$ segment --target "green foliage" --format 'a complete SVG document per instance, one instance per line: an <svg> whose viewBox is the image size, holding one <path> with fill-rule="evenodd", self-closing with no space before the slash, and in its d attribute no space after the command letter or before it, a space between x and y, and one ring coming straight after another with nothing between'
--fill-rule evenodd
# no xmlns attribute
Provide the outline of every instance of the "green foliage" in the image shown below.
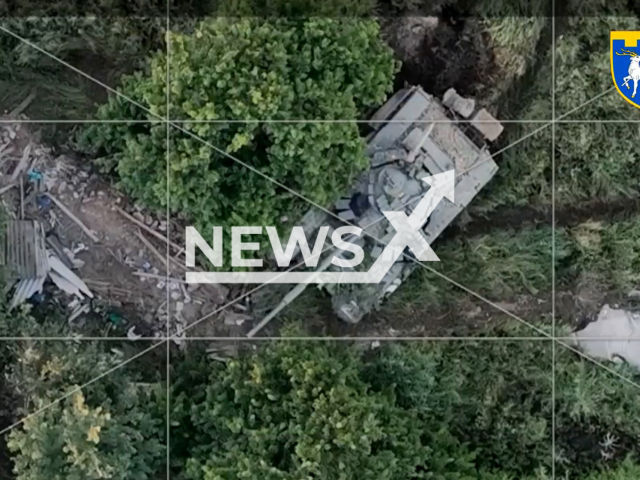
<svg viewBox="0 0 640 480"><path fill-rule="evenodd" d="M379 34L376 21L317 19L297 21L217 18L203 21L193 35L171 35L171 118L214 122L188 124L170 131L168 185L172 211L184 214L206 232L214 225L279 225L284 214L293 220L307 203L261 176L266 175L321 205L327 205L347 187L356 174L368 164L356 123L262 123L257 120L338 119L358 119L366 109L382 102L388 92L397 66ZM107 167L114 168L126 190L152 207L167 207L166 127L159 123L151 125L91 125L80 139L84 148L98 151ZM139 74L124 78L121 92L146 106L155 114L148 115L125 100L114 98L98 112L101 119L134 118L156 119L153 115L166 115L166 57L162 54L153 57L150 77ZM229 155L239 159L251 168L234 162ZM235 118L244 122L218 122Z"/></svg>
<svg viewBox="0 0 640 480"><path fill-rule="evenodd" d="M549 288L551 263L551 236L548 228L533 228L514 236L512 232L506 231L448 243L442 250L441 262L447 266L445 273L456 278L463 276L475 279L471 284L464 284L473 290L479 288L498 296L510 296L516 291L528 291L533 294L542 289Z"/></svg>
<svg viewBox="0 0 640 480"><path fill-rule="evenodd" d="M474 14L479 16L489 38L496 69L489 82L489 94L482 97L486 105L499 111L499 118L513 118L524 119L517 114L516 105L521 105L524 96L519 84L531 83L529 78L545 68L544 62L539 62L537 57L547 58L549 43L544 31L549 28L548 12L551 6L548 2L541 0L529 2L520 2L516 0L503 0L501 1L481 2L474 4ZM550 95L550 81L545 91ZM539 50L544 52L541 56Z"/></svg>
<svg viewBox="0 0 640 480"><path fill-rule="evenodd" d="M591 100L613 87L609 54L610 44L610 30L634 30L637 26L637 19L627 6L617 8L615 13L605 11L614 3L602 4L600 13L586 16L567 17L566 32L557 44L556 109L558 115L562 115ZM615 91L601 96L578 110L566 118L577 119L625 119L637 115L634 108L629 105ZM603 141L611 145L615 137L602 137Z"/></svg>
<svg viewBox="0 0 640 480"><path fill-rule="evenodd" d="M556 348L555 393L557 478L627 479L637 471L640 428L632 419L640 415L636 387L547 340L505 341L386 343L373 351L357 343L284 341L269 342L226 363L213 362L192 348L185 358L175 357L171 398L172 469L175 477L195 480L336 478L391 479L437 478L445 480L550 480L552 405L551 348ZM98 342L22 342L11 346L12 364L7 371L9 384L24 403L18 415L37 412L9 434L9 446L14 453L16 480L155 479L164 474L164 437L166 400L159 383L136 383L145 378L129 367L115 371L79 391L77 387L124 360L120 354ZM608 366L633 382L638 373L623 365ZM491 335L516 336L527 332L509 326Z"/></svg>
<svg viewBox="0 0 640 480"><path fill-rule="evenodd" d="M545 340L511 341L388 343L373 351L348 343L283 341L270 343L225 364L182 362L177 368L172 410L175 472L187 465L187 478L202 480L246 478L300 479L305 478L419 478L509 480L550 480L552 449L552 348L556 348L556 449L558 478L598 478L637 470L636 450L640 432L632 418L638 416L637 389L564 348ZM522 328L509 327L496 335L523 335ZM631 369L616 365L615 370L630 378ZM603 447L611 436L618 439L613 447ZM584 439L589 438L593 444L585 446ZM600 454L606 448L611 457Z"/></svg>
<svg viewBox="0 0 640 480"><path fill-rule="evenodd" d="M436 247L440 262L429 267L472 290L495 301L502 301L520 294L534 294L551 289L552 251L552 238L550 228L541 226L520 231L501 231L470 238L461 238L440 243ZM396 294L389 299L389 309L393 310L409 303L416 308L421 308L427 305L440 305L453 304L465 294L459 288L437 274L424 268L418 268ZM560 229L556 234L556 263L560 263L572 252L565 240L566 236Z"/></svg>
<svg viewBox="0 0 640 480"><path fill-rule="evenodd" d="M113 343L108 346L101 342L43 341L26 340L6 346L11 362L6 374L14 395L21 400L16 416L26 418L23 424L13 429L8 435L8 447L13 452L15 480L44 480L135 479L140 480L155 479L158 472L162 472L165 458L164 436L165 424L162 389L158 383L135 383L143 378L140 374L128 368L109 373L89 385L98 375L108 372L126 359ZM23 313L23 321L34 322L33 318ZM57 318L56 322L59 326L64 320ZM64 334L58 326L57 336Z"/></svg>
<svg viewBox="0 0 640 480"><path fill-rule="evenodd" d="M499 170L487 188L480 192L475 203L471 205L469 211L473 214L488 214L505 207L546 206L551 202L552 137L550 128L543 124L535 123L529 124L508 124L503 139L493 150L501 153L496 158L499 166ZM550 107L550 102L547 98L544 110Z"/></svg>
<svg viewBox="0 0 640 480"><path fill-rule="evenodd" d="M68 398L50 407L50 400L37 399L33 405L34 410L44 408L43 412L24 421L23 430L15 430L10 434L9 449L14 452L16 480L55 480L142 479L153 479L161 469L159 462L163 457L163 447L159 438L152 438L162 431L160 422L151 422L144 411L145 405L139 404L137 391L121 394L129 403L124 411L111 413L111 409L101 406L91 407L87 405L81 392L77 392Z"/></svg>
<svg viewBox="0 0 640 480"><path fill-rule="evenodd" d="M220 2L216 9L217 16L246 17L297 18L326 17L339 18L352 17L361 17L366 18L374 15L376 8L377 0L328 0L321 2L310 2L303 0L231 0L224 2Z"/></svg>
<svg viewBox="0 0 640 480"><path fill-rule="evenodd" d="M591 473L587 478L587 480L628 480L638 478L640 475L640 465L630 459L626 459L621 465L614 469L607 469L603 471L595 472Z"/></svg>
<svg viewBox="0 0 640 480"><path fill-rule="evenodd" d="M597 198L601 199L637 196L640 192L634 177L640 165L640 157L634 145L639 131L638 123L620 124L588 124L570 123L557 127L558 137L563 140L556 145L558 182L556 194L560 202L566 203ZM618 107L624 106L624 101L619 102ZM619 107L618 114L623 113Z"/></svg>
<svg viewBox="0 0 640 480"><path fill-rule="evenodd" d="M571 268L569 273L578 278L581 272L588 272L591 277L596 277L601 288L624 292L636 287L640 281L640 219L635 218L610 224L588 222L572 228L570 232L575 251L571 258Z"/></svg>
<svg viewBox="0 0 640 480"><path fill-rule="evenodd" d="M123 0L53 0L49 2L41 2L30 0L13 4L6 3L2 4L0 12L8 17L26 17L30 15L43 17L56 15L69 17L76 16L83 16L106 17L110 15L117 17L122 17L138 15L145 13L150 17L164 14L166 10L166 4L161 0L138 0L134 3ZM185 9L190 2L184 2Z"/></svg>
<svg viewBox="0 0 640 480"><path fill-rule="evenodd" d="M600 95L612 87L611 71L609 53L609 31L614 30L632 30L636 28L638 18L632 17L626 6L622 8L614 3L607 4L618 16L591 15L584 17L571 17L567 19L568 29L558 46L556 86L557 111L559 115L569 112L594 98L600 96L567 118L574 119L622 120L637 114L635 109L631 107L615 92ZM639 192L635 177L640 161L634 144L638 132L637 124L588 124L573 123L557 126L556 160L558 184L557 197L562 203L593 198L613 198L621 196L637 196Z"/></svg>
<svg viewBox="0 0 640 480"><path fill-rule="evenodd" d="M517 230L498 231L480 236L445 241L437 245L436 250L442 262L428 266L471 290L495 301L504 301L522 294L534 295L550 291L552 286L552 233L549 225ZM556 285L568 288L574 287L585 278L605 292L626 293L640 283L640 217L636 216L623 221L609 223L601 222L587 222L568 228L556 228L554 257ZM460 289L439 275L424 268L418 268L402 287L383 308L387 315L408 305L415 311L430 305L453 305L465 295Z"/></svg>
<svg viewBox="0 0 640 480"><path fill-rule="evenodd" d="M480 470L524 475L533 473L540 467L550 467L551 411L551 384L550 369L539 366L540 358L550 358L550 346L548 342L526 346L506 340L497 342L435 342L427 345L393 344L382 350L367 367L367 378L375 390L393 390L399 405L417 412L422 429L427 436L432 432L445 432L475 455L475 466Z"/></svg>
<svg viewBox="0 0 640 480"><path fill-rule="evenodd" d="M162 44L162 33L166 20L160 17L125 17L117 19L109 17L54 17L30 16L26 17L4 19L2 26L16 35L45 50L50 54L65 59L69 59L78 54L88 57L108 59L114 62L118 62L117 54L121 54L120 61L130 61L135 58L141 67L143 58L150 50ZM27 43L5 34L2 42L7 46L13 46L12 51L16 64L22 66L38 64L39 69L59 72L61 64Z"/></svg>
<svg viewBox="0 0 640 480"><path fill-rule="evenodd" d="M608 364L607 368L624 378L618 378L600 366L596 366L588 361L578 359L571 351L558 346L556 368L556 454L559 464L563 469L575 474L585 474L596 469L611 468L629 455L638 466L640 431L637 422L628 420L639 416L640 410L637 400L637 390L638 372L630 366L622 364Z"/></svg>
<svg viewBox="0 0 640 480"><path fill-rule="evenodd" d="M174 394L176 415L171 415L179 430L189 431L192 446L187 464L187 478L204 480L329 478L345 480L354 478L379 479L412 478L417 465L421 465L429 456L429 450L420 444L421 431L416 426L414 414L398 407L390 395L371 392L359 376L360 363L357 351L333 346L281 342L261 349L255 354L231 361L225 366L212 368L208 381L199 385L178 380Z"/></svg>
<svg viewBox="0 0 640 480"><path fill-rule="evenodd" d="M500 169L492 184L491 192L481 192L479 205L472 206L472 211L483 212L493 211L500 207L513 207L528 204L547 206L551 201L552 153L555 157L556 208L595 198L612 199L639 195L636 174L640 161L634 144L638 132L636 124L618 123L597 124L593 123L560 123L555 126L555 152L552 152L550 125L538 124L509 125L497 149L508 148L500 157ZM636 110L623 101L616 92L604 93L612 88L609 52L609 31L614 30L634 30L638 21L625 2L577 2L567 9L576 17L564 17L563 35L557 39L555 57L555 114L563 119L620 120L636 115ZM548 58L542 61L536 80L519 94L530 100L517 119L551 120L551 51ZM502 40L494 31L493 40L506 43L511 36L507 29ZM582 16L576 16L578 11L590 12Z"/></svg>
<svg viewBox="0 0 640 480"><path fill-rule="evenodd" d="M0 70L0 103L8 110L15 107L31 92L35 92L38 98L24 111L30 118L51 120L68 119L78 120L93 115L96 103L107 98L107 91L60 63L59 59L108 85L114 85L121 74L136 67L143 68L148 52L164 47L164 17L154 16L148 9L145 17L131 15L119 17L113 17L104 12L91 16L81 16L78 11L65 15L60 11L45 9L40 16L30 11L28 15L14 15L5 17L0 25L27 42L5 33L0 34L0 50L3 60ZM47 126L48 131L53 130L52 126ZM44 53L38 49L44 49L48 54Z"/></svg>
<svg viewBox="0 0 640 480"><path fill-rule="evenodd" d="M551 348L556 348L555 400L557 473L558 478L584 478L591 473L595 479L610 469L612 475L637 470L639 430L636 422L629 420L638 417L637 390L637 372L628 366L611 364L607 366L632 381L626 383L601 367L579 357L563 346L554 346L548 341L505 341L465 342L433 342L429 344L393 344L379 351L377 357L367 365L368 377L374 389L392 389L399 405L417 411L423 431L432 432L444 425L450 435L466 444L466 448L476 454L476 464L479 469L492 474L489 478L545 478L543 472L551 470L552 395ZM509 327L505 334L512 336L529 333L522 327ZM607 439L614 439L612 446L607 446Z"/></svg>

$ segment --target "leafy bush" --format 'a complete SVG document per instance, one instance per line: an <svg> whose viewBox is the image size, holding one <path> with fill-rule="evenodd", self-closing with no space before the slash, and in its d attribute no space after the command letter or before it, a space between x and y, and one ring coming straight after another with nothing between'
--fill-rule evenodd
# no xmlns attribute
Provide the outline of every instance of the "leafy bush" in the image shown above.
<svg viewBox="0 0 640 480"><path fill-rule="evenodd" d="M431 456L429 449L421 444L421 432L411 411L398 407L391 395L372 392L359 376L360 362L356 351L320 343L306 344L284 342L260 349L259 353L231 361L226 365L209 367L210 374L204 382L194 383L192 378L178 374L172 416L176 430L189 438L172 436L174 445L191 444L186 465L187 479L214 480L245 478L282 479L311 478L345 480L354 478L375 480L413 477L418 467Z"/></svg>
<svg viewBox="0 0 640 480"><path fill-rule="evenodd" d="M203 21L193 35L171 34L171 117L184 120L209 121L213 123L187 123L170 131L168 184L172 211L182 213L206 230L215 225L280 225L282 215L293 219L306 203L253 171L230 160L229 154L319 204L326 205L344 190L357 173L367 165L363 144L356 123L295 122L290 120L347 120L360 118L367 109L381 103L390 90L397 66L379 34L376 21L317 19L295 21L217 18ZM126 191L154 207L167 207L166 129L163 123L150 125L92 125L82 134L80 145L101 154L105 166L117 172ZM166 115L166 55L160 54L152 59L151 76L135 75L123 79L122 93L147 106L156 115ZM99 110L100 119L136 118L158 120L124 100L114 98ZM260 123L268 119L285 121L281 123ZM195 135L209 143L202 143Z"/></svg>
<svg viewBox="0 0 640 480"><path fill-rule="evenodd" d="M420 425L426 439L434 432L445 432L466 450L473 453L478 471L517 475L534 475L540 468L550 470L551 444L551 407L550 344L546 342L535 342L525 345L504 339L504 341L472 342L435 342L427 344L392 344L378 352L374 360L365 366L366 376L374 391L393 390L399 405L418 414ZM548 367L540 364L542 359L549 358ZM449 454L456 459L455 451Z"/></svg>
<svg viewBox="0 0 640 480"><path fill-rule="evenodd" d="M14 452L16 480L82 480L114 479L125 480L135 478L140 480L157 478L157 474L163 470L160 460L164 458L164 448L161 441L162 421L151 421L143 406L139 402L139 392L130 391L122 394L120 401L128 403L127 408L123 409L87 405L82 392L76 392L71 397L51 406L50 399L34 399L33 409L45 408L42 413L25 419L23 429L11 431L8 447Z"/></svg>
<svg viewBox="0 0 640 480"><path fill-rule="evenodd" d="M315 478L420 478L506 480L550 480L552 456L552 348L556 348L556 437L557 473L564 478L612 478L637 469L637 448L640 432L632 419L638 416L636 387L611 376L607 371L548 341L510 341L506 338L502 341L388 343L373 351L346 342L272 342L225 364L211 363L202 357L177 364L171 412L174 468L194 480L217 480L241 478L294 479L309 476ZM631 369L617 365L618 373L630 377ZM519 335L523 329L509 327L507 334ZM613 437L612 446L602 447Z"/></svg>
<svg viewBox="0 0 640 480"><path fill-rule="evenodd" d="M81 386L113 368L124 360L123 353L101 342L43 341L27 340L6 345L5 354L12 359L6 370L9 385L20 406L14 413L17 418L25 418L23 424L16 427L8 433L8 447L11 452L16 480L95 480L108 478L115 480L153 480L164 470L165 453L164 434L165 430L164 395L157 378L148 378L129 368L117 370L80 390ZM33 317L21 314L25 323L34 323ZM22 331L20 326L13 331L23 335L32 328ZM42 331L53 331L53 323ZM146 378L150 383L136 383ZM64 320L57 318L57 324L61 325ZM58 337L63 329L58 325Z"/></svg>

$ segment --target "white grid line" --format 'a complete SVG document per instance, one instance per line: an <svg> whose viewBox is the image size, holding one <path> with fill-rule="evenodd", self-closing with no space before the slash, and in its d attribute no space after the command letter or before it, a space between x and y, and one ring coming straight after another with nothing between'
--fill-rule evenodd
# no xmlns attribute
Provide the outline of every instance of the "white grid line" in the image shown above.
<svg viewBox="0 0 640 480"><path fill-rule="evenodd" d="M555 337L555 312L553 300L552 301L552 306L553 328L554 326L553 336L549 337L544 331L543 333L553 341L552 345L554 346L554 355L555 353L555 344L559 343L563 345L567 348L574 351L579 355L609 371L615 375L619 377L633 385L640 388L640 386L623 376L599 362L587 356L581 352L571 346L564 343L558 341L560 337ZM100 375L93 379L82 387L78 387L77 391L96 381L127 363L140 356L152 349L161 344L159 343L142 352L138 353L138 354L119 365ZM15 424L1 431L0 430L0 434L5 432L18 425L28 418L42 411L48 407L46 406L35 412L31 414ZM32 44L24 39L21 38L9 31L2 27L0 27L4 31L37 49L44 52L42 53L47 53ZM554 99L554 106L552 107L554 110L553 119L551 123L553 125L552 132L552 138L554 141L555 131L555 124L559 121L555 117L555 96ZM456 285L477 297L484 300L491 305L496 306L481 296L467 289L459 284L452 282ZM75 71L82 74L91 80L95 82L96 80L81 72L68 64L65 64L71 68ZM60 401L75 392L70 392L70 393L59 399L55 401L48 406L50 406ZM167 129L169 128L169 124L175 125L170 121L168 111L167 112L167 118L163 119L168 123ZM506 313L522 322L527 323L527 322L514 315L509 312L505 311ZM554 10L552 19L554 32L555 34L555 10ZM508 337L499 337L495 340L500 339L500 341L507 341L511 339ZM174 336L166 336L165 343L169 346L169 340ZM558 118L561 118L568 115L578 109L576 108ZM361 339L349 337L349 341L361 341ZM389 339L387 340L400 341L400 337L394 337ZM538 123L535 121L523 121L517 123ZM258 338L248 339L246 340L255 341L259 341L262 339L258 337ZM588 102L589 103L597 98L598 98L609 91L607 91L596 97ZM443 275L438 272L434 271L434 272L447 280L447 277ZM479 340L483 337L477 337L479 338L472 337L475 342ZM55 60L59 61L64 64L66 63L57 58L53 57ZM169 9L167 12L167 22L169 22ZM589 122L583 121L576 121L575 123L587 123ZM430 269L427 266L420 263L420 262L415 261L424 267ZM243 297L240 297L229 304L227 306L237 301ZM554 371L554 379L553 377L554 385L554 390L555 388L555 369ZM377 340L382 340L386 338L374 337ZM229 341L229 337L223 337L224 340ZM555 212L552 207L552 215L555 216ZM525 340L534 340L537 338L528 338ZM177 128L191 134L188 132L182 128L178 127ZM417 338L415 339L424 341L424 338ZM169 59L167 57L167 69L169 68L168 63ZM335 340L335 338L327 338L327 340ZM555 368L555 356L554 358L553 367ZM354 120L345 120L348 122L354 122ZM55 122L40 122L43 123L57 123ZM109 89L109 86L101 85L106 88ZM600 122L594 122L597 123L608 123L602 121ZM252 291L244 295L252 294L253 290ZM169 458L169 452L167 448L167 455ZM280 340L288 340L285 338L279 339ZM126 119L125 121L119 123L127 123ZM554 412L554 423L555 421L555 410ZM169 473L169 466L167 466L167 470ZM552 288L555 290L555 283ZM552 91L552 96L556 93ZM555 44L555 37L553 37L554 42ZM553 76L551 77L555 77L555 71ZM554 82L554 78L552 78L552 82ZM11 123L19 123L14 121ZM170 0L167 0L168 5ZM555 55L555 50L552 54ZM555 219L552 222L554 225ZM215 148L214 145L210 147ZM503 309L497 308L501 311ZM554 463L554 470L555 468L555 461ZM338 123L335 120L334 123ZM506 124L509 121L505 121ZM626 120L625 123L629 123ZM183 123L189 123L188 121ZM167 177L167 183L169 180ZM169 423L168 419L167 417L168 425ZM554 436L555 434L555 428L554 430ZM555 471L554 473L554 479L555 477ZM411 339L414 340L413 336ZM169 402L167 404L169 407ZM263 284L261 287L265 285ZM167 74L168 77L168 71ZM168 84L167 87L168 90ZM553 186L553 180L552 183Z"/></svg>
<svg viewBox="0 0 640 480"><path fill-rule="evenodd" d="M305 123L348 123L365 124L374 123L378 124L405 123L467 124L472 122L467 120L415 120L411 122L407 121L390 120L386 121L372 121L353 119L345 120L237 120L201 121L195 120L183 120L171 119L171 123L175 125L183 124L228 123L244 124L251 123L259 124L266 123L282 123L286 124ZM166 122L161 116L158 120L118 119L77 119L73 120L57 119L12 119L0 118L0 124L118 124L154 124ZM564 116L569 116L575 109L560 116L555 120L532 119L508 120L501 119L499 123L516 124L576 124L621 124L640 123L640 120L608 119L597 120L593 119L565 119ZM480 120L473 123L494 123ZM607 93L613 89L602 92Z"/></svg>
<svg viewBox="0 0 640 480"><path fill-rule="evenodd" d="M552 382L551 399L552 421L551 468L552 480L556 480L556 366L556 308L555 297L556 291L555 258L556 254L555 247L555 229L556 225L555 210L555 167L556 99L555 83L556 69L556 21L555 0L551 0L552 17L551 19L552 41L551 52L552 60L551 65L552 69L551 82L551 100L553 124L551 128L551 243L551 285L552 289L551 298L552 332L554 341L550 342L551 350Z"/></svg>
<svg viewBox="0 0 640 480"><path fill-rule="evenodd" d="M166 269L167 273L166 284L166 312L167 316L166 327L166 336L169 337L171 333L171 312L170 279L171 275L169 226L170 222L170 151L171 147L170 134L170 107L171 103L170 96L170 65L171 45L170 30L171 26L170 15L170 10L171 0L166 0L166 29L165 36L167 57L166 62L166 133L166 214L167 221L166 238ZM171 356L170 347L171 345L168 337L165 342L166 348L166 410L165 414L166 426L166 479L170 480L171 475L170 470L171 462L170 453L171 443L170 438L171 384L170 360Z"/></svg>
<svg viewBox="0 0 640 480"><path fill-rule="evenodd" d="M345 335L337 336L326 336L322 337L310 336L273 337L269 336L258 337L236 336L191 336L178 339L182 341L219 341L223 342L230 341L251 341L255 340L266 341L291 340L308 341L312 340L341 341L433 341L442 340L446 341L465 340L471 341L476 340L503 340L532 341L539 340L548 341L554 339L570 343L576 341L576 337L568 336L551 336L547 335L539 336L454 336L374 336L370 335L354 336ZM124 337L81 337L77 338L71 337L0 337L0 342L70 342L75 343L83 341L96 342L104 341L111 342L125 342L130 343L157 342L161 343L177 339L175 335L170 336L146 337L131 339ZM599 341L603 342L614 341L626 341L630 343L640 343L640 338L618 337L599 337L579 336L580 341Z"/></svg>

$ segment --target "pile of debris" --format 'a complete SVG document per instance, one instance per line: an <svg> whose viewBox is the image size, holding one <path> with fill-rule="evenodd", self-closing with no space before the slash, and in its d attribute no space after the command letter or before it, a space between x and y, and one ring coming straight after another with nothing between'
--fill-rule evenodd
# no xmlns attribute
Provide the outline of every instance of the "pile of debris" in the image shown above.
<svg viewBox="0 0 640 480"><path fill-rule="evenodd" d="M12 308L28 300L33 303L44 302L50 292L69 312L69 322L81 323L92 311L104 310L104 304L115 313L113 323L125 325L131 339L171 335L179 344L187 326L213 310L227 299L228 292L221 286L186 285L180 278L186 270L181 225L129 203L126 198L107 184L84 163L77 162L42 145L36 133L32 132L26 122L0 124L0 199L8 216L6 228L0 238L0 261L8 272Z"/></svg>
<svg viewBox="0 0 640 480"><path fill-rule="evenodd" d="M45 281L49 279L62 291L79 299L93 298L93 294L89 288L72 270L82 266L83 262L75 257L75 253L83 249L84 245L72 250L61 246L53 237L45 237L46 225L56 224L57 216L53 211L46 218L47 222L42 221L41 212L49 211L52 203L59 205L62 211L78 222L80 221L55 197L48 193L43 174L36 168L39 160L50 155L50 150L30 140L25 142L25 136L20 134L20 124L4 127L0 133L0 160L4 166L13 160L18 162L8 176L5 186L0 191L5 194L13 189L19 190L19 194L13 195L13 203L1 200L9 217L0 237L0 262L6 270L7 288L16 287L8 308L12 309L33 296L42 294ZM97 240L94 232L88 231L89 238Z"/></svg>
<svg viewBox="0 0 640 480"><path fill-rule="evenodd" d="M45 248L45 234L41 223L35 220L9 220L0 239L0 260L6 268L8 277L8 286L16 285L14 294L9 306L10 310L36 294L41 294L46 278L50 278L59 289L70 295L74 295L80 299L93 298L93 294L86 285L71 269L68 265L73 259L73 252L66 249L70 255L65 262L50 249Z"/></svg>

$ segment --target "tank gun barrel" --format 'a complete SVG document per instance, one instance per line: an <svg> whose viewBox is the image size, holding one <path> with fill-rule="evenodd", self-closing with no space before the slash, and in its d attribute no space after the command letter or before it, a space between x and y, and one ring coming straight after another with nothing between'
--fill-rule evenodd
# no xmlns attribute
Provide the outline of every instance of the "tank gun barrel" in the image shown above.
<svg viewBox="0 0 640 480"><path fill-rule="evenodd" d="M283 297L279 304L264 317L247 335L247 337L253 337L257 333L277 315L291 303L300 295L302 294L309 284L309 282L305 282L297 285ZM332 264L333 255L328 255L320 264L310 278L310 281L316 278L319 274L327 269ZM351 235L346 240L348 243L354 240L358 237L355 235Z"/></svg>

